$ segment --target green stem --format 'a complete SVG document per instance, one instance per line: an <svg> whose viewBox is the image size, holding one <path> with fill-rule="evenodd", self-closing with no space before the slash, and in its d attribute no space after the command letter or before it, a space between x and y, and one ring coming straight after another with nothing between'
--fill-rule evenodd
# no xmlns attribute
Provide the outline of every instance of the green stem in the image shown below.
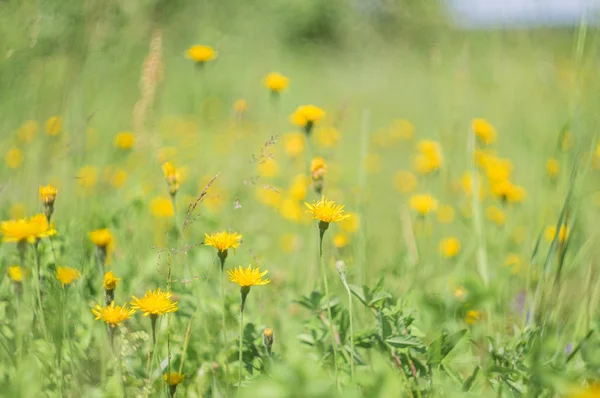
<svg viewBox="0 0 600 398"><path fill-rule="evenodd" d="M224 285L224 268L225 264L226 256L222 255L219 255L220 263L220 287L221 293L222 315L222 332L223 346L226 355L224 360L226 380L226 390L228 390L229 376L229 370L227 358L227 346L226 323L226 305Z"/></svg>
<svg viewBox="0 0 600 398"><path fill-rule="evenodd" d="M240 313L239 336L239 361L238 384L238 393L239 393L241 386L242 377L243 359L243 321L244 307L243 303L244 299L242 297L242 304L240 308Z"/></svg>
<svg viewBox="0 0 600 398"><path fill-rule="evenodd" d="M333 321L330 303L329 291L327 278L326 271L323 258L323 237L326 230L319 228L319 259L321 271L324 283L326 302L327 300L328 317L329 329L331 336L333 348L336 385L338 385L339 376L338 372L337 353L337 347L334 332L333 325Z"/></svg>
<svg viewBox="0 0 600 398"><path fill-rule="evenodd" d="M350 361L351 369L351 378L353 383L355 382L355 378L354 363L355 362L354 355L354 339L353 334L354 336L353 327L353 314L352 297L351 292L346 282L344 280L344 285L346 288L348 296L349 313L350 331L351 356L351 363Z"/></svg>
<svg viewBox="0 0 600 398"><path fill-rule="evenodd" d="M41 269L40 258L38 250L38 245L37 241L34 245L34 254L36 266L36 274L35 278L36 282L37 298L39 306L39 313L42 331L47 338L47 334L45 318L43 308L41 294Z"/></svg>

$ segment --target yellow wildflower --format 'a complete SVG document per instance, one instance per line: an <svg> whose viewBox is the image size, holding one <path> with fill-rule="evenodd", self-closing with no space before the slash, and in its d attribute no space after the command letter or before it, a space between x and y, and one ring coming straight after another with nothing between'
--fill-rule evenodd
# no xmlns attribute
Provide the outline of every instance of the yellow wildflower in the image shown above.
<svg viewBox="0 0 600 398"><path fill-rule="evenodd" d="M223 232L219 232L210 234L205 234L205 239L204 244L208 246L212 246L216 248L219 252L227 252L231 248L235 251L240 245L242 241L242 236L236 232L221 231Z"/></svg>
<svg viewBox="0 0 600 398"><path fill-rule="evenodd" d="M304 175L297 175L292 181L292 183L288 190L290 197L294 199L299 201L304 200L306 196L309 183L309 179Z"/></svg>
<svg viewBox="0 0 600 398"><path fill-rule="evenodd" d="M110 305L106 307L102 307L97 304L91 311L97 317L94 319L104 321L106 324L113 328L120 325L123 322L131 317L135 313L135 309L129 309L126 305L120 306L115 305L114 300Z"/></svg>
<svg viewBox="0 0 600 398"><path fill-rule="evenodd" d="M41 201L46 205L52 205L54 204L57 193L57 189L50 185L46 185L48 186L40 186L39 189L39 193Z"/></svg>
<svg viewBox="0 0 600 398"><path fill-rule="evenodd" d="M114 290L121 279L116 277L112 271L109 271L104 274L103 281L103 288L106 290Z"/></svg>
<svg viewBox="0 0 600 398"><path fill-rule="evenodd" d="M271 282L268 278L262 279L269 271L265 271L261 272L259 267L253 269L250 264L245 270L242 266L227 271L229 276L230 281L236 283L241 287L248 287L265 285Z"/></svg>
<svg viewBox="0 0 600 398"><path fill-rule="evenodd" d="M409 140L413 138L414 134L414 125L408 120L400 119L393 122L392 126L389 132L389 136L393 141L400 140Z"/></svg>
<svg viewBox="0 0 600 398"><path fill-rule="evenodd" d="M178 310L177 303L171 300L172 294L169 292L164 292L159 288L154 291L147 291L144 297L138 299L136 296L132 296L133 300L131 303L133 309L138 309L144 313L144 316L152 315L153 316L163 315L167 313L175 312Z"/></svg>
<svg viewBox="0 0 600 398"><path fill-rule="evenodd" d="M265 86L274 93L278 93L284 90L288 87L289 83L289 79L285 76L281 74L276 72L272 72L265 77L264 82Z"/></svg>
<svg viewBox="0 0 600 398"><path fill-rule="evenodd" d="M487 207L486 211L486 215L488 219L496 224L496 225L501 226L505 224L506 219L506 215L504 211L498 207L494 205L491 205Z"/></svg>
<svg viewBox="0 0 600 398"><path fill-rule="evenodd" d="M456 256L460 253L461 247L460 242L457 238L453 237L443 239L440 243L440 252L442 256L448 258L452 258Z"/></svg>
<svg viewBox="0 0 600 398"><path fill-rule="evenodd" d="M318 201L313 202L313 204L305 203L308 209L307 212L312 215L312 217L327 225L332 222L339 222L351 217L343 211L344 205L336 205L334 201L330 201L325 198L325 196L321 196L323 197Z"/></svg>
<svg viewBox="0 0 600 398"><path fill-rule="evenodd" d="M430 174L440 169L443 162L443 157L440 144L438 142L430 140L422 140L417 145L418 153L413 160L413 166L415 170L421 174Z"/></svg>
<svg viewBox="0 0 600 398"><path fill-rule="evenodd" d="M112 186L117 189L121 188L127 181L128 177L127 172L121 169L117 169L112 171L111 171L109 175L109 181Z"/></svg>
<svg viewBox="0 0 600 398"><path fill-rule="evenodd" d="M174 213L174 209L172 201L170 198L156 197L151 200L150 205L152 215L158 218L168 218L173 217Z"/></svg>
<svg viewBox="0 0 600 398"><path fill-rule="evenodd" d="M32 120L28 120L23 123L19 129L17 133L17 138L20 143L26 143L30 142L34 139L37 134L39 127L37 122Z"/></svg>
<svg viewBox="0 0 600 398"><path fill-rule="evenodd" d="M171 162L165 162L162 166L163 173L169 187L170 193L171 195L175 195L179 189L179 185L181 180L181 171L174 166Z"/></svg>
<svg viewBox="0 0 600 398"><path fill-rule="evenodd" d="M439 222L443 224L448 224L452 222L454 220L455 216L455 212L454 208L450 205L440 205L437 211L437 217Z"/></svg>
<svg viewBox="0 0 600 398"><path fill-rule="evenodd" d="M58 266L56 273L56 278L59 280L63 287L71 284L75 281L79 279L81 275L80 271L74 268Z"/></svg>
<svg viewBox="0 0 600 398"><path fill-rule="evenodd" d="M4 159L5 159L5 163L7 167L12 169L16 169L20 167L23 161L23 154L21 150L15 147L10 149L6 152Z"/></svg>
<svg viewBox="0 0 600 398"><path fill-rule="evenodd" d="M164 374L163 376L163 380L172 387L178 385L183 382L184 378L185 377L181 374L177 372L171 372L168 374Z"/></svg>
<svg viewBox="0 0 600 398"><path fill-rule="evenodd" d="M320 128L315 131L315 138L320 147L325 148L333 148L340 142L341 136L337 129L333 127L329 126L325 126Z"/></svg>
<svg viewBox="0 0 600 398"><path fill-rule="evenodd" d="M96 185L97 181L98 174L96 168L88 165L81 168L78 173L78 184L83 188L88 189L92 188Z"/></svg>
<svg viewBox="0 0 600 398"><path fill-rule="evenodd" d="M424 194L420 195L415 195L410 198L410 207L421 215L424 216L432 212L436 211L438 207L438 203L435 198L428 194Z"/></svg>
<svg viewBox="0 0 600 398"><path fill-rule="evenodd" d="M526 194L524 188L514 184L508 180L501 180L491 184L492 193L501 199L510 202L523 202L525 198Z"/></svg>
<svg viewBox="0 0 600 398"><path fill-rule="evenodd" d="M600 398L600 382L595 382L585 388L579 388L581 387L573 388L572 391L565 398Z"/></svg>
<svg viewBox="0 0 600 398"><path fill-rule="evenodd" d="M49 224L45 215L43 214L38 214L28 219L22 219L3 221L0 225L0 230L3 236L3 242L28 242L33 243L38 239L55 235L56 233L53 227Z"/></svg>
<svg viewBox="0 0 600 398"><path fill-rule="evenodd" d="M188 58L194 61L199 64L203 64L207 62L211 61L215 59L217 54L213 48L209 46L203 45L194 45L187 50L186 54Z"/></svg>
<svg viewBox="0 0 600 398"><path fill-rule="evenodd" d="M292 157L296 157L303 153L305 144L305 136L301 133L287 133L282 137L283 147L285 152L288 156Z"/></svg>
<svg viewBox="0 0 600 398"><path fill-rule="evenodd" d="M491 144L495 141L496 137L496 131L494 127L485 119L477 118L472 120L472 129L474 133L480 142L487 145Z"/></svg>
<svg viewBox="0 0 600 398"><path fill-rule="evenodd" d="M233 105L233 109L235 113L242 114L245 112L246 112L248 105L247 101L245 99L241 98L241 99L236 100Z"/></svg>
<svg viewBox="0 0 600 398"><path fill-rule="evenodd" d="M472 325L473 325L479 321L482 317L482 315L480 311L474 310L468 310L466 314L465 320L467 324Z"/></svg>
<svg viewBox="0 0 600 398"><path fill-rule="evenodd" d="M334 234L333 240L334 246L339 249L340 249L348 245L350 240L349 239L348 235L344 233L339 233L335 235Z"/></svg>
<svg viewBox="0 0 600 398"><path fill-rule="evenodd" d="M135 136L133 133L129 132L119 132L115 137L114 142L114 146L119 149L124 150L129 150L133 148L135 144Z"/></svg>
<svg viewBox="0 0 600 398"><path fill-rule="evenodd" d="M316 157L312 159L310 167L311 178L314 180L321 180L326 175L327 171L327 166L324 159L321 157Z"/></svg>
<svg viewBox="0 0 600 398"><path fill-rule="evenodd" d="M522 263L521 257L517 254L513 253L509 253L505 261L505 266L510 268L510 273L514 274L518 273L521 267Z"/></svg>
<svg viewBox="0 0 600 398"><path fill-rule="evenodd" d="M545 229L544 236L547 241L553 241L556 235L556 227L554 224L553 226L549 226ZM560 227L560 231L558 235L558 240L561 244L562 243L566 241L569 235L569 230L567 226L563 225Z"/></svg>
<svg viewBox="0 0 600 398"><path fill-rule="evenodd" d="M401 193L408 193L412 192L416 189L418 182L416 176L412 173L408 171L401 170L395 173L394 180L394 185L397 190Z"/></svg>
<svg viewBox="0 0 600 398"><path fill-rule="evenodd" d="M8 274L10 279L14 282L22 282L24 278L24 274L23 269L19 266L12 266L8 267Z"/></svg>
<svg viewBox="0 0 600 398"><path fill-rule="evenodd" d="M279 166L275 159L270 158L260 161L257 167L259 175L264 178L272 178L278 175L279 170Z"/></svg>
<svg viewBox="0 0 600 398"><path fill-rule="evenodd" d="M62 130L62 119L58 116L53 116L48 119L45 126L45 131L47 135L54 136L58 135Z"/></svg>
<svg viewBox="0 0 600 398"><path fill-rule="evenodd" d="M560 164L558 160L554 158L551 158L547 161L546 166L547 172L550 178L556 178L558 175L560 171Z"/></svg>
<svg viewBox="0 0 600 398"><path fill-rule="evenodd" d="M465 297L466 296L468 292L462 287L460 287L455 290L455 296L457 299L461 299Z"/></svg>
<svg viewBox="0 0 600 398"><path fill-rule="evenodd" d="M297 108L295 112L291 115L290 120L293 124L304 128L306 133L309 134L311 131L314 125L321 121L325 116L325 112L320 108L313 105L304 105Z"/></svg>

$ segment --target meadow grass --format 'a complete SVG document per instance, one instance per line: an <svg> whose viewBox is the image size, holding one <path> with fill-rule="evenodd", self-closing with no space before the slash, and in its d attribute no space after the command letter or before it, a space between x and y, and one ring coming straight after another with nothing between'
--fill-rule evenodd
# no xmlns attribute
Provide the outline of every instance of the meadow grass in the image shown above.
<svg viewBox="0 0 600 398"><path fill-rule="evenodd" d="M576 29L523 31L458 31L449 26L438 7L401 4L386 10L358 10L336 1L323 5L310 2L239 4L232 2L28 2L8 1L0 4L0 66L1 120L0 219L18 220L48 211L37 190L47 184L57 188L51 221L58 234L17 243L6 241L8 224L3 224L0 345L0 385L5 396L327 396L594 396L600 378L597 241L599 152L597 145L598 64L596 31L583 24ZM97 320L90 309L107 303L105 271L120 278L111 294L120 306L159 288L172 295L154 306L160 314L144 317L142 306L114 329ZM350 219L330 223L320 249L318 220L312 219L304 205L321 199L321 194L343 206ZM269 284L250 288L240 322L240 285L230 282L225 271L250 264L268 272ZM298 106L314 104L327 113L310 131L289 121ZM244 239L229 248L221 271L222 250L208 246L205 235L221 231L238 232ZM215 48L216 59L200 64L186 57L187 48L198 43ZM289 78L289 86L276 96L263 83L266 74L277 71ZM109 248L90 239L89 232L107 228L115 244ZM114 140L119 132L129 132L135 143L127 150ZM324 175L311 171L311 161L318 156L328 165ZM177 371L184 379L172 389L162 376ZM74 267L71 281L57 276L58 267ZM171 300L177 302L177 311L166 310ZM21 280L10 271L21 265ZM484 142L491 128L496 138ZM166 161L176 169L167 173Z"/></svg>

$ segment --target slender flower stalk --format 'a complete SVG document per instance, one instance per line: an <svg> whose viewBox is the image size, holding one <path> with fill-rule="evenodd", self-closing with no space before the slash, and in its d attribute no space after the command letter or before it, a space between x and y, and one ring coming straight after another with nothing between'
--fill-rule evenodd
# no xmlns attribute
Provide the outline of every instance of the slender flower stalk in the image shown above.
<svg viewBox="0 0 600 398"><path fill-rule="evenodd" d="M351 360L350 362L351 368L351 377L353 382L355 382L355 377L354 362L355 364L354 353L355 349L354 347L353 314L352 299L352 295L346 278L347 270L346 266L343 260L337 260L336 263L336 269L347 292L348 296L349 317L350 329Z"/></svg>
<svg viewBox="0 0 600 398"><path fill-rule="evenodd" d="M339 374L337 359L337 346L333 326L333 319L331 309L327 275L324 262L323 255L323 237L327 228L323 229L322 230L321 225L326 223L319 223L319 261L324 285L326 301L327 301L328 319L329 332L330 332L334 357L334 363L336 382L336 386L338 382Z"/></svg>

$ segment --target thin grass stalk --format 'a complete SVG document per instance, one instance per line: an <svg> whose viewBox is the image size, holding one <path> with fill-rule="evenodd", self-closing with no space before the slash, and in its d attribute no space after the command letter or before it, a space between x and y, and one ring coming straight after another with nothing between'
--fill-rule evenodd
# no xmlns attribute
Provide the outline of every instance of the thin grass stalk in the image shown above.
<svg viewBox="0 0 600 398"><path fill-rule="evenodd" d="M355 371L354 367L355 359L354 353L355 349L354 342L353 313L352 294L346 281L343 277L342 280L348 295L349 316L350 330L350 335L351 355L351 359L350 363L351 367L351 379L354 384L355 382Z"/></svg>
<svg viewBox="0 0 600 398"><path fill-rule="evenodd" d="M38 248L38 241L33 246L34 250L34 254L36 266L36 274L34 279L36 280L36 287L37 299L39 306L39 315L42 329L43 333L46 338L48 337L46 326L45 318L43 309L43 305L41 295L41 262L39 253Z"/></svg>
<svg viewBox="0 0 600 398"><path fill-rule="evenodd" d="M323 256L323 237L325 233L325 229L319 229L319 259L321 271L323 279L328 312L329 329L331 337L334 357L335 376L336 382L336 386L338 385L339 377L339 373L337 359L337 347L334 333L333 324L333 319L331 309L329 291L327 278L325 266Z"/></svg>
<svg viewBox="0 0 600 398"><path fill-rule="evenodd" d="M242 304L240 308L240 312L239 335L239 359L238 357L239 362L238 379L238 384L237 388L239 393L241 386L242 377L243 359L243 329L244 317L243 319L244 311L244 305ZM243 303L243 298L242 301Z"/></svg>
<svg viewBox="0 0 600 398"><path fill-rule="evenodd" d="M223 347L226 353L227 351L227 346L226 323L226 304L224 284L225 277L224 274L224 269L226 257L222 255L219 255L220 265L220 291L222 311L222 331ZM224 362L225 367L226 383L226 390L229 390L228 386L229 380L229 368L227 358L226 356Z"/></svg>

